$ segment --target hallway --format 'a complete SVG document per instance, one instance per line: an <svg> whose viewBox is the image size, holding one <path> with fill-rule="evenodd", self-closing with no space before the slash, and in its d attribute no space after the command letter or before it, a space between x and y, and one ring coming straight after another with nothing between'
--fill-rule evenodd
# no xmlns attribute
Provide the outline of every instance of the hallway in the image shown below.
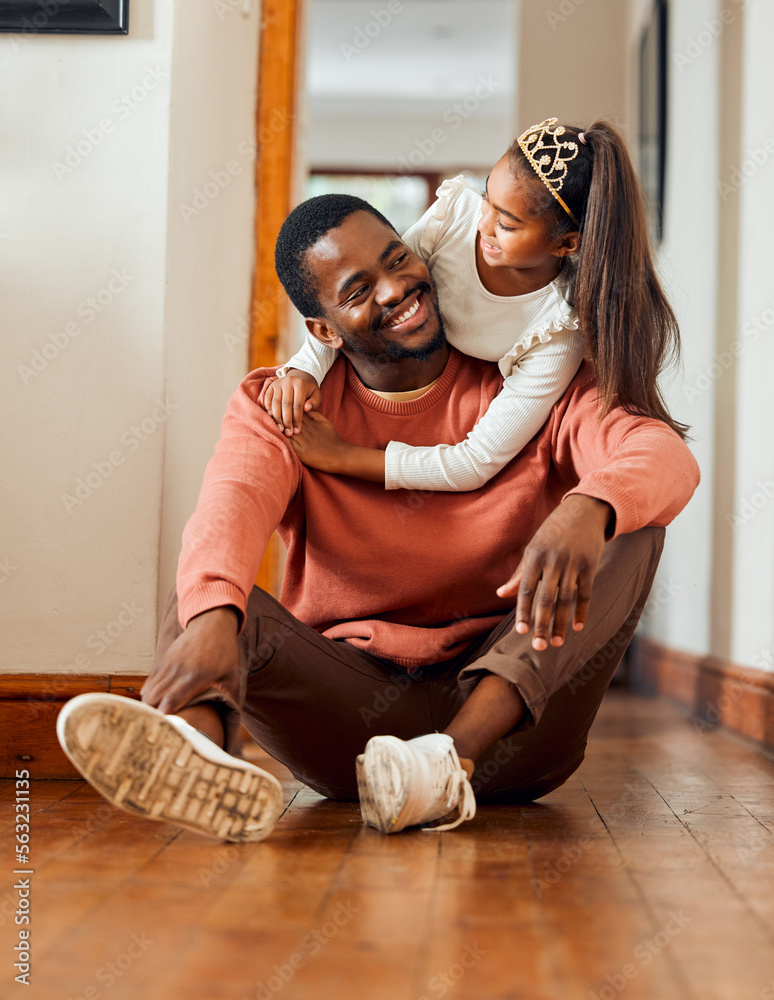
<svg viewBox="0 0 774 1000"><path fill-rule="evenodd" d="M769 1000L774 997L774 902L770 888L774 859L774 763L738 740L687 719L668 704L614 691L608 695L592 734L587 760L570 782L541 802L520 808L482 807L474 823L441 835L418 831L387 838L361 825L358 806L329 803L302 786L271 761L268 766L284 780L288 805L273 835L259 845L219 845L169 825L142 822L106 804L82 781L33 782L31 826L31 995L37 1000L172 1000L350 998L373 1000L611 1000L623 992L627 1000ZM1 823L11 833L14 783L4 781L0 795ZM9 929L16 895L10 879L0 892L2 920ZM0 990L7 996L15 986L5 965ZM253 747L250 759L267 760Z"/></svg>
<svg viewBox="0 0 774 1000"><path fill-rule="evenodd" d="M731 1000L774 1000L774 406L774 304L770 240L774 178L774 1L765 0L378 0L165 0L74 3L0 3L6 190L0 249L5 256L3 438L0 665L0 859L0 998L51 1000ZM233 846L120 812L75 775L55 739L56 712L74 694L93 691L136 695L152 666L161 609L176 579L182 533L193 512L229 399L249 370L288 361L307 332L275 274L275 236L291 207L325 190L364 195L404 233L428 209L441 183L462 174L479 194L513 138L553 115L586 131L608 118L625 134L647 193L658 274L680 324L683 358L659 383L670 414L688 426L703 482L669 528L658 573L626 662L634 692L613 689L605 698L583 766L565 785L534 805L480 808L474 822L441 834L417 830L388 838L362 825L358 805L324 801L252 744L244 752L283 781L286 811L266 842ZM337 536L336 558L354 538L371 566L422 581L434 564L412 552L376 558L353 521ZM260 566L241 552L217 579L230 585L237 563L268 592L279 595L285 555L275 533ZM72 15L132 6L126 34L61 31ZM463 537L493 539L479 516L430 523L446 553ZM324 623L344 620L341 596L362 577L331 556L336 585L315 591L331 602ZM610 302L633 300L637 277L614 268ZM482 617L461 598L425 626ZM401 516L435 494L418 488L388 501ZM220 504L202 536L217 541L231 523ZM678 472L657 448L643 453L658 476ZM479 557L461 571L483 593ZM390 622L403 599L375 609ZM13 782L14 771L31 775L29 792ZM643 495L632 488L625 506L635 511ZM625 351L633 374L641 372L638 353ZM677 702L726 728L713 730ZM231 588L213 606L236 607ZM525 525L533 515L510 503ZM574 220L589 234L586 210Z"/></svg>

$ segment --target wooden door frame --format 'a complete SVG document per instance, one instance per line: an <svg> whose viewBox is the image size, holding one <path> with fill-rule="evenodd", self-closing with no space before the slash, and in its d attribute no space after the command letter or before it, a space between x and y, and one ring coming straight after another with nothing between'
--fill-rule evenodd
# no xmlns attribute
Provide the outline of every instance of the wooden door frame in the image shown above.
<svg viewBox="0 0 774 1000"><path fill-rule="evenodd" d="M296 160L302 16L304 0L262 0L256 119L256 141L257 151L255 167L256 209L254 230L255 264L251 294L250 317L249 370L279 364L278 351L283 348L288 317L288 302L274 269L274 246L282 223L293 206L295 192ZM255 583L274 595L278 592L281 573L281 547L276 534L271 540Z"/></svg>

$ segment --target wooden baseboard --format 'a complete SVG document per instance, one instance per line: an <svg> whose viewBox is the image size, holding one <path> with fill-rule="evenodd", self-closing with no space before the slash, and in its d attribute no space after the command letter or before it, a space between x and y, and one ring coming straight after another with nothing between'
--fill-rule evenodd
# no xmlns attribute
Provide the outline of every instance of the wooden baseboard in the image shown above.
<svg viewBox="0 0 774 1000"><path fill-rule="evenodd" d="M75 695L87 692L109 692L138 698L145 676L113 675L14 674L0 676L0 777L14 777L17 769L26 768L34 779L68 779L81 777L60 748L56 735L56 719L64 703Z"/></svg>
<svg viewBox="0 0 774 1000"><path fill-rule="evenodd" d="M774 750L774 673L742 668L713 657L700 657L671 649L646 639L635 637L627 654L631 685L642 693L663 695L687 708L699 724L708 727L721 725ZM0 676L0 777L14 777L16 769L27 768L34 779L71 779L80 777L60 748L56 735L56 719L64 703L77 694L95 691L109 692L138 698L145 676L109 675L16 674Z"/></svg>
<svg viewBox="0 0 774 1000"><path fill-rule="evenodd" d="M774 673L740 667L730 662L709 656L702 657L674 650L647 639L635 637L629 649L631 676L634 687L644 693L663 695L689 709L698 724L707 728L720 725L774 750Z"/></svg>

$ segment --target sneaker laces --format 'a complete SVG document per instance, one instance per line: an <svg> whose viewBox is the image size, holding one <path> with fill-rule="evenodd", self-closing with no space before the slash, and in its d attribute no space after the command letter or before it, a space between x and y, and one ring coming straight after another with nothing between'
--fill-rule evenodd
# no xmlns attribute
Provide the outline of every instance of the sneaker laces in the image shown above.
<svg viewBox="0 0 774 1000"><path fill-rule="evenodd" d="M461 768L451 772L448 776L446 783L447 804L451 811L456 805L459 811L457 817L451 822L442 825L422 826L422 830L440 832L454 829L464 822L473 818L476 813L476 802L474 793L466 772Z"/></svg>

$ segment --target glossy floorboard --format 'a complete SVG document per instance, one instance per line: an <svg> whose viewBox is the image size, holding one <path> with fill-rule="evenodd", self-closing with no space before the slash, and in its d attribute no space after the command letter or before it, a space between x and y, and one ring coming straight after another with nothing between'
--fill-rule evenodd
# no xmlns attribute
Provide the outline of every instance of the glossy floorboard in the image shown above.
<svg viewBox="0 0 774 1000"><path fill-rule="evenodd" d="M329 803L301 786L276 764L266 765L284 781L287 807L274 833L261 844L236 846L213 842L166 824L140 821L113 808L81 781L34 782L31 801L30 989L14 982L12 950L15 941L14 783L0 782L2 865L0 872L0 996L50 1000L217 1000L321 1000L434 1000L661 1000L774 1000L774 763L738 742L691 722L664 703L612 693L600 713L584 765L568 784L535 805L481 808L475 821L444 835L417 831L386 837L362 826L357 806Z"/></svg>

